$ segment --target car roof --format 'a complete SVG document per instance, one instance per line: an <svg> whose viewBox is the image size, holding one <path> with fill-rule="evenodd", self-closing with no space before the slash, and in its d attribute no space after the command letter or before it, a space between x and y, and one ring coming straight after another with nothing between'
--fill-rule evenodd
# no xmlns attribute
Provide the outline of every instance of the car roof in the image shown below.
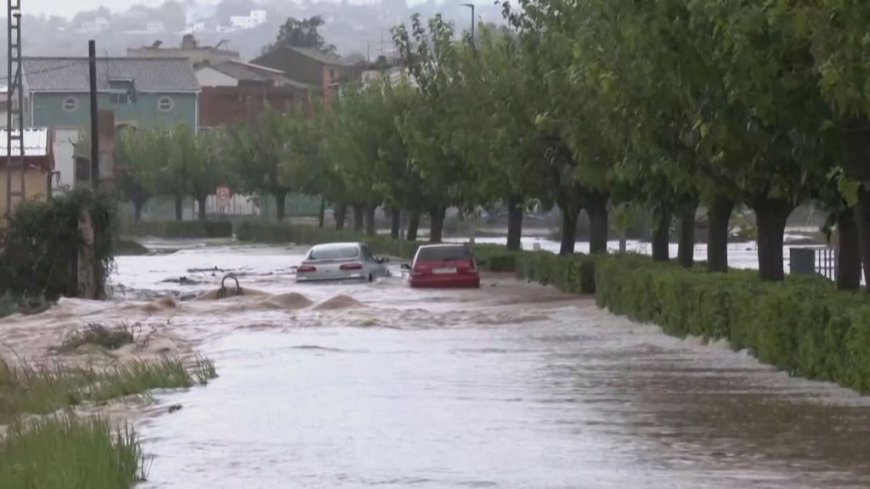
<svg viewBox="0 0 870 489"><path fill-rule="evenodd" d="M348 248L352 247L357 248L363 246L363 243L357 242L337 242L335 243L325 243L316 245L311 248L311 250L335 249L344 248Z"/></svg>
<svg viewBox="0 0 870 489"><path fill-rule="evenodd" d="M441 243L443 244L438 244L420 245L419 248L434 248L455 247L468 247L468 245L464 243Z"/></svg>

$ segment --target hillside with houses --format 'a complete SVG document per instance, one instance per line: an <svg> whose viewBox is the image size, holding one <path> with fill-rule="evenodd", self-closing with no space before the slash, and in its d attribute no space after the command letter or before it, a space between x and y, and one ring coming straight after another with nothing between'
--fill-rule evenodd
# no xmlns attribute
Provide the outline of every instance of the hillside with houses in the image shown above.
<svg viewBox="0 0 870 489"><path fill-rule="evenodd" d="M420 13L424 18L439 14L463 27L470 22L469 11L457 1L441 3L430 1L410 6L403 0L384 0L377 3L356 5L346 2L292 2L269 0L253 2L240 0L223 0L217 3L205 1L166 2L156 6L137 4L125 10L112 10L104 8L82 11L70 18L29 11L25 5L22 32L25 54L43 56L86 55L88 39L96 39L101 55L125 55L126 49L152 45L158 41L167 45L177 45L185 34L194 34L203 44L228 46L239 53L243 59L252 59L260 55L287 18L309 18L317 15L324 19L322 33L343 55L358 59L392 52L391 28L407 20L412 13ZM501 22L500 7L490 4L480 4L475 14L482 22ZM5 36L1 41L0 58L5 59Z"/></svg>

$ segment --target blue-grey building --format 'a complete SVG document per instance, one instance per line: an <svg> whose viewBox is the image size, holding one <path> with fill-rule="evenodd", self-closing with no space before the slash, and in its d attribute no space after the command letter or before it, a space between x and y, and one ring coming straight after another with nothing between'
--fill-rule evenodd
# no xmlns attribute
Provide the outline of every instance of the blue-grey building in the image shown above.
<svg viewBox="0 0 870 489"><path fill-rule="evenodd" d="M198 117L199 84L189 60L177 58L98 57L96 69L99 110L113 110L116 127L174 127L181 123L198 130ZM87 57L29 57L22 60L26 126L32 127L50 127L55 135L54 149L56 170L60 171L60 185L72 186L74 178L73 148L80 133L90 129L89 66Z"/></svg>
<svg viewBox="0 0 870 489"><path fill-rule="evenodd" d="M180 122L197 129L199 84L190 63L182 58L153 59L145 58L103 57L97 59L98 108L114 110L116 124L141 127L154 126L175 126ZM22 61L23 77L26 100L26 116L29 126L47 126L56 129L84 129L89 127L89 71L87 57L29 57Z"/></svg>

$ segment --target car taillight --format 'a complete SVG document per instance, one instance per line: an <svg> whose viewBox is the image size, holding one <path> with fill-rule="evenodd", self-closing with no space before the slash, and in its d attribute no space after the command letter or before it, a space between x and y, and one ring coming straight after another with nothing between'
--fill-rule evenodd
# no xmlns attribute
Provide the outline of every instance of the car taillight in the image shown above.
<svg viewBox="0 0 870 489"><path fill-rule="evenodd" d="M340 269L343 270L358 270L362 269L362 264L358 263L346 263L348 264L344 264L340 265Z"/></svg>
<svg viewBox="0 0 870 489"><path fill-rule="evenodd" d="M302 265L297 268L297 273L305 273L314 272L316 271L316 267L311 265Z"/></svg>

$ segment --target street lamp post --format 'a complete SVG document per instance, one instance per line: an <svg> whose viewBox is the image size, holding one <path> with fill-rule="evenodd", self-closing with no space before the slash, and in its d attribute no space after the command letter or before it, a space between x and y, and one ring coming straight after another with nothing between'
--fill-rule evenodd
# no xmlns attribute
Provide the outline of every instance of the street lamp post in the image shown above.
<svg viewBox="0 0 870 489"><path fill-rule="evenodd" d="M475 5L472 3L464 3L461 5L470 8L471 12L471 36L472 44L474 43L475 39Z"/></svg>

